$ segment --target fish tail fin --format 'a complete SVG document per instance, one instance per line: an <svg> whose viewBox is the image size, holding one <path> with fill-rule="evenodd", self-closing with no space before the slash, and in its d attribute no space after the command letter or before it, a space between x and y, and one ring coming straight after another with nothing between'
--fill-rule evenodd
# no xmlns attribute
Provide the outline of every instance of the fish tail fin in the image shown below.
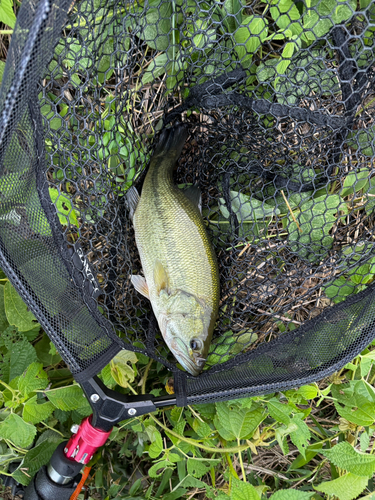
<svg viewBox="0 0 375 500"><path fill-rule="evenodd" d="M173 151L176 159L177 160L180 155L188 135L187 127L183 124L179 123L171 128L165 128L162 132L154 153L154 157L159 157L164 155Z"/></svg>

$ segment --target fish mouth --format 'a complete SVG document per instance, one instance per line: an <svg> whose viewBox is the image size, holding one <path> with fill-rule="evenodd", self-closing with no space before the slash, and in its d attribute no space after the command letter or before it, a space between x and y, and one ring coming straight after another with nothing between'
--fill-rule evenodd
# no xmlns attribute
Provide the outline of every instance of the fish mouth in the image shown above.
<svg viewBox="0 0 375 500"><path fill-rule="evenodd" d="M192 376L198 376L201 372L207 359L194 354L181 339L174 338L172 342L171 347L173 348L173 352L176 358L186 371L187 370ZM189 356L190 351L194 359Z"/></svg>

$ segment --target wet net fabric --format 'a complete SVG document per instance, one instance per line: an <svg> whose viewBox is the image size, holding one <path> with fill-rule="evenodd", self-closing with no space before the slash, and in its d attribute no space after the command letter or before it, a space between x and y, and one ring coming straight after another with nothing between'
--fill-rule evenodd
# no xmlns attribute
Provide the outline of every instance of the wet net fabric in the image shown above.
<svg viewBox="0 0 375 500"><path fill-rule="evenodd" d="M77 3L25 1L19 15L0 92L0 264L57 347L79 382L99 372L121 348L139 351L167 366L174 374L178 404L211 401L279 390L320 379L347 363L375 338L374 284L375 270L374 231L375 190L374 171L374 51L375 7L368 2L330 0L309 2L275 1L237 2L191 1L107 2L86 0ZM219 263L221 296L219 315L206 367L198 378L181 371L163 342L148 301L135 291L129 277L142 271L124 195L132 184L140 190L160 130L179 121L186 123L190 133L176 170L176 183L182 188L198 184L202 192L202 213Z"/></svg>

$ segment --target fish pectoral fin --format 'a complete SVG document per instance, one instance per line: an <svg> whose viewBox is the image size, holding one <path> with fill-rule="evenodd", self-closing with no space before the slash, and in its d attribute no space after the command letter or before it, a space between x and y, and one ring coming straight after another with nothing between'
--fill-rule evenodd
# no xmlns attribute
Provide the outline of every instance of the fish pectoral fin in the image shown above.
<svg viewBox="0 0 375 500"><path fill-rule="evenodd" d="M126 198L130 214L130 216L131 220L132 220L139 201L140 200L140 196L137 190L133 185L132 187L131 187L127 190L126 194Z"/></svg>
<svg viewBox="0 0 375 500"><path fill-rule="evenodd" d="M194 185L193 185L184 190L184 193L189 200L196 206L197 206L201 214L202 214L202 199L201 190L198 186Z"/></svg>
<svg viewBox="0 0 375 500"><path fill-rule="evenodd" d="M161 291L162 290L166 290L169 295L169 282L168 275L162 263L158 260L155 261L154 270L154 281L156 286L157 294L159 295Z"/></svg>
<svg viewBox="0 0 375 500"><path fill-rule="evenodd" d="M150 300L148 286L146 281L145 278L139 275L132 275L131 277L131 281L137 291L145 297Z"/></svg>

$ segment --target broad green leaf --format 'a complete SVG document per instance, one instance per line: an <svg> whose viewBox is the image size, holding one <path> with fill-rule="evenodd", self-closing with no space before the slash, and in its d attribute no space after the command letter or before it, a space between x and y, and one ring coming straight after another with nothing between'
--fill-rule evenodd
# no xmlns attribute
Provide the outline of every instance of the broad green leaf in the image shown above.
<svg viewBox="0 0 375 500"><path fill-rule="evenodd" d="M297 426L297 430L290 433L290 437L293 444L297 447L301 454L305 457L306 450L308 445L308 441L311 436L309 428L306 423L301 419L303 418L295 414L291 422Z"/></svg>
<svg viewBox="0 0 375 500"><path fill-rule="evenodd" d="M368 448L370 443L370 439L369 434L365 431L361 433L360 438L360 447L362 452L365 452Z"/></svg>
<svg viewBox="0 0 375 500"><path fill-rule="evenodd" d="M214 403L203 403L205 404L200 404L194 405L194 408L204 417L210 420L212 420L214 417L216 413L216 408Z"/></svg>
<svg viewBox="0 0 375 500"><path fill-rule="evenodd" d="M246 57L250 59L259 47L268 34L267 20L260 16L256 16L252 15L247 17L242 20L242 25L235 31L233 35L236 42L243 45L236 45L235 48L239 59L242 60Z"/></svg>
<svg viewBox="0 0 375 500"><path fill-rule="evenodd" d="M339 403L335 402L336 409L340 416L353 423L364 426L368 426L373 424L375 420L375 405L363 396L358 393L355 397L355 403L351 406L341 406Z"/></svg>
<svg viewBox="0 0 375 500"><path fill-rule="evenodd" d="M316 386L314 385L307 385L299 388L297 392L303 397L306 399L314 399L318 394L318 390Z"/></svg>
<svg viewBox="0 0 375 500"><path fill-rule="evenodd" d="M271 398L267 403L268 410L271 417L277 421L287 425L292 421L289 416L292 410L289 405L280 403L276 398Z"/></svg>
<svg viewBox="0 0 375 500"><path fill-rule="evenodd" d="M278 61L276 68L277 73L281 75L281 74L285 74L285 73L291 62L292 57L294 53L298 48L295 42L289 42L285 44L285 45L282 52L281 57ZM275 88L276 88L280 81L278 78L274 84Z"/></svg>
<svg viewBox="0 0 375 500"><path fill-rule="evenodd" d="M356 9L356 0L311 0L309 6L305 11L303 16L304 32L305 37L311 41L312 41L327 34L334 24L338 24L349 19Z"/></svg>
<svg viewBox="0 0 375 500"><path fill-rule="evenodd" d="M241 0L224 0L223 6L222 8L224 12L230 14L229 16L225 15L224 23L226 21L229 27L230 31L235 31L242 23L242 14L243 6Z"/></svg>
<svg viewBox="0 0 375 500"><path fill-rule="evenodd" d="M16 414L12 413L2 422L0 424L0 438L9 440L17 446L21 448L26 448L31 445L34 439L37 430L35 426L31 424L26 423L21 417Z"/></svg>
<svg viewBox="0 0 375 500"><path fill-rule="evenodd" d="M35 350L39 361L45 366L55 365L60 362L62 358L59 354L51 354L50 349L51 342L46 334L44 334L42 339L35 344Z"/></svg>
<svg viewBox="0 0 375 500"><path fill-rule="evenodd" d="M1 0L0 3L0 22L1 22L8 26L12 28L14 28L16 23L16 17L14 13L13 6L13 1L11 0Z"/></svg>
<svg viewBox="0 0 375 500"><path fill-rule="evenodd" d="M294 218L288 213L288 229L290 245L291 249L299 254L301 257L306 258L311 262L315 262L321 260L328 252L332 246L333 240L329 233L337 219L337 217L341 211L347 214L347 207L342 198L337 195L324 196L301 203L299 211L294 211ZM294 220L295 218L298 223L298 227Z"/></svg>
<svg viewBox="0 0 375 500"><path fill-rule="evenodd" d="M48 377L46 373L43 369L43 364L35 362L30 364L26 370L20 376L18 380L18 388L21 393L25 396L36 390L40 390L46 388L49 382Z"/></svg>
<svg viewBox="0 0 375 500"><path fill-rule="evenodd" d="M32 424L36 424L43 421L46 421L48 417L52 414L56 407L50 402L46 402L42 404L37 403L37 395L27 400L24 406L22 416L24 421Z"/></svg>
<svg viewBox="0 0 375 500"><path fill-rule="evenodd" d="M358 496L366 487L368 483L368 478L361 476L357 476L351 473L349 473L332 481L324 482L313 488L329 495L334 495L341 500L352 500L358 497Z"/></svg>
<svg viewBox="0 0 375 500"><path fill-rule="evenodd" d="M4 302L7 319L10 325L16 326L18 330L22 332L34 329L37 326L38 322L33 313L29 311L26 305L10 282L6 282L4 289Z"/></svg>
<svg viewBox="0 0 375 500"><path fill-rule="evenodd" d="M252 221L256 219L262 219L266 217L271 217L276 214L280 213L278 209L270 206L266 203L239 192L231 191L230 194L232 211L237 215L239 222ZM229 218L230 214L225 204L225 200L220 197L220 210L225 218Z"/></svg>
<svg viewBox="0 0 375 500"><path fill-rule="evenodd" d="M36 352L34 348L25 338L13 344L10 353L10 366L9 379L10 381L21 375L27 368L30 364L37 361L37 357Z"/></svg>
<svg viewBox="0 0 375 500"><path fill-rule="evenodd" d="M375 456L369 454L365 454L355 450L348 442L344 441L334 446L330 449L319 451L325 456L336 466L358 476L371 477L375 470Z"/></svg>
<svg viewBox="0 0 375 500"><path fill-rule="evenodd" d="M193 423L194 430L195 430L199 437L204 438L206 438L210 436L213 432L212 428L205 422L199 421L201 420L196 419Z"/></svg>
<svg viewBox="0 0 375 500"><path fill-rule="evenodd" d="M58 433L53 433L53 435L49 435L48 439L43 440L30 450L26 454L21 463L18 467L12 474L16 481L26 486L31 480L32 477L40 470L42 466L47 464L56 448L64 439Z"/></svg>
<svg viewBox="0 0 375 500"><path fill-rule="evenodd" d="M231 500L261 500L261 497L253 485L244 482L235 478L232 478Z"/></svg>
<svg viewBox="0 0 375 500"><path fill-rule="evenodd" d="M290 490L280 490L275 492L269 499L270 500L307 500L311 499L314 494L313 492L306 492L298 490L292 489L288 489Z"/></svg>
<svg viewBox="0 0 375 500"><path fill-rule="evenodd" d="M171 30L172 3L167 1L157 2L157 8L147 8L146 15L142 15L137 18L136 32L137 36L143 40L153 49L160 51L164 51L168 48L170 43L169 38L169 34Z"/></svg>
<svg viewBox="0 0 375 500"><path fill-rule="evenodd" d="M250 409L240 409L236 406L230 407L223 403L216 403L217 414L216 427L220 435L226 440L245 439L251 437L252 434L265 417L263 409L259 406L255 406Z"/></svg>
<svg viewBox="0 0 375 500"><path fill-rule="evenodd" d="M277 24L279 28L283 30L288 29L292 35L299 35L303 30L301 21L299 22L294 22L300 20L301 15L298 9L292 0L277 0L272 2L274 6L270 8L270 12L272 17Z"/></svg>
<svg viewBox="0 0 375 500"><path fill-rule="evenodd" d="M358 193L362 189L368 184L368 180L371 173L370 169L361 169L356 172L352 172L347 175L344 181L343 187L340 194L341 197L344 197L355 192Z"/></svg>
<svg viewBox="0 0 375 500"><path fill-rule="evenodd" d="M58 191L58 189L50 187L49 190L50 197L52 202L55 206L61 225L65 226L70 224L79 227L79 224L77 218L78 211L73 206L72 202L69 197L65 194Z"/></svg>
<svg viewBox="0 0 375 500"><path fill-rule="evenodd" d="M157 458L162 452L164 448L163 445L162 437L159 431L154 436L154 440L150 446L148 452L150 457L153 458Z"/></svg>
<svg viewBox="0 0 375 500"><path fill-rule="evenodd" d="M73 386L64 387L56 389L45 391L45 394L47 397L54 405L57 408L64 411L75 410L79 408L83 408L87 407L90 408L90 406L86 399L82 390L79 385L71 385Z"/></svg>
<svg viewBox="0 0 375 500"><path fill-rule="evenodd" d="M187 469L188 473L194 477L199 478L203 476L214 466L221 462L220 460L198 459L189 457L187 461Z"/></svg>

